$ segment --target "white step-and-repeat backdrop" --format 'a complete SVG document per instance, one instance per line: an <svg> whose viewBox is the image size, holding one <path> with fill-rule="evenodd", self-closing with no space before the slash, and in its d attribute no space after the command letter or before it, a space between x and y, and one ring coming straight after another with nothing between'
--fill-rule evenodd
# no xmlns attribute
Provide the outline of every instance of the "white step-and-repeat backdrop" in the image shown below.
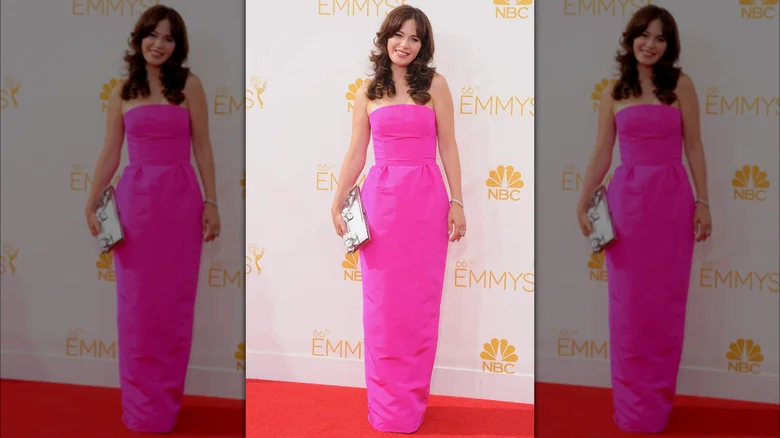
<svg viewBox="0 0 780 438"><path fill-rule="evenodd" d="M253 101L247 113L247 236L252 272L247 275L247 377L364 387L362 332L362 300L358 254L349 257L334 232L329 212L341 164L350 139L352 102L355 92L370 73L368 58L374 36L387 12L403 1L309 0L302 2L260 2L247 4L247 80ZM451 245L447 267L438 352L432 386L433 393L533 403L534 358L534 8L530 1L450 0L406 1L424 10L432 22L436 42L435 64L451 86L456 112L456 133L461 155L465 204L470 233L460 243ZM374 162L370 151L366 170Z"/></svg>
<svg viewBox="0 0 780 438"><path fill-rule="evenodd" d="M104 140L107 97L121 78L127 40L140 14L156 1L148 0L62 0L43 2L4 0L2 6L1 122L2 126L2 239L0 269L2 307L2 377L118 387L115 274L112 255L99 256L97 244L87 230L83 212L92 179L92 173ZM214 148L223 232L219 241L205 245L196 313L194 339L187 393L244 398L244 280L243 137L244 123L243 50L244 1L171 0L162 2L179 10L189 28L190 66L203 82L209 99L211 136ZM127 162L126 148L120 170Z"/></svg>
<svg viewBox="0 0 780 438"><path fill-rule="evenodd" d="M674 14L681 32L681 65L697 86L701 110L701 127L706 154L714 230L712 239L696 246L690 293L684 354L679 382L680 393L771 402L779 402L779 317L778 184L780 93L778 82L778 0L668 1L652 1ZM540 381L603 386L610 386L608 357L607 276L603 255L590 255L589 243L582 238L576 222L575 208L596 134L596 108L601 92L615 71L614 57L620 35L632 13L646 1L550 0L539 7L538 59L541 76L536 86L543 106L537 138L539 183L537 240L541 242L539 262L545 296L537 301L538 377ZM620 162L616 145L612 171Z"/></svg>

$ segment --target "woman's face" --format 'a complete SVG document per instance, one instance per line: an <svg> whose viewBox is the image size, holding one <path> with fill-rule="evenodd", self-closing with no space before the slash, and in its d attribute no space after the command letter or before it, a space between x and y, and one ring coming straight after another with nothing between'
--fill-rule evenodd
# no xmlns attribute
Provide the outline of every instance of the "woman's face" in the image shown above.
<svg viewBox="0 0 780 438"><path fill-rule="evenodd" d="M169 20L162 20L157 25L154 31L142 40L142 50L144 58L147 63L156 67L162 66L171 56L176 46L174 39L171 35L170 24Z"/></svg>
<svg viewBox="0 0 780 438"><path fill-rule="evenodd" d="M651 67L661 59L667 47L667 42L663 35L662 23L656 19L650 23L645 31L633 41L633 50L636 58L639 64L644 66Z"/></svg>
<svg viewBox="0 0 780 438"><path fill-rule="evenodd" d="M402 26L388 41L387 48L391 61L395 64L404 67L408 66L417 56L421 48L421 42L419 38L416 34L416 25L413 19L408 19Z"/></svg>

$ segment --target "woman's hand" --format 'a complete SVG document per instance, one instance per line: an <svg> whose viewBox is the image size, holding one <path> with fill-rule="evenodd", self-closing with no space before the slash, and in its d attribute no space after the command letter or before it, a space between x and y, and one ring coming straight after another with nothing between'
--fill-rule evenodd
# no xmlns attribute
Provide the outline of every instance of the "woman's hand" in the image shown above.
<svg viewBox="0 0 780 438"><path fill-rule="evenodd" d="M212 204L207 202L204 208L203 217L203 233L205 242L209 242L214 240L219 236L221 224L220 223L220 219L217 207Z"/></svg>
<svg viewBox="0 0 780 438"><path fill-rule="evenodd" d="M341 215L341 211L335 209L331 211L332 217L332 221L337 234L339 237L343 237L347 231L347 226L344 220Z"/></svg>
<svg viewBox="0 0 780 438"><path fill-rule="evenodd" d="M712 231L712 220L710 215L709 208L699 203L697 204L694 216L694 228L696 235L696 241L699 242L707 240L710 236Z"/></svg>
<svg viewBox="0 0 780 438"><path fill-rule="evenodd" d="M577 216L579 224L581 231L585 237L590 237L593 231L593 227L592 223L589 218L587 213L587 209L585 208L578 207L577 212Z"/></svg>
<svg viewBox="0 0 780 438"><path fill-rule="evenodd" d="M460 241L466 232L466 220L463 208L458 204L454 203L450 203L450 208L448 216L448 220L450 237L450 242Z"/></svg>
<svg viewBox="0 0 780 438"><path fill-rule="evenodd" d="M100 223L93 209L88 206L85 212L88 227L93 237L96 237L100 233L102 228Z"/></svg>

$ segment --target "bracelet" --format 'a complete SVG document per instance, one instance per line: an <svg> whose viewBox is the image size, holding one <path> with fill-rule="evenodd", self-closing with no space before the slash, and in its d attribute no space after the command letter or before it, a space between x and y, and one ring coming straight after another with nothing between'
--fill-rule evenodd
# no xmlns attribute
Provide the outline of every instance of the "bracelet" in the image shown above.
<svg viewBox="0 0 780 438"><path fill-rule="evenodd" d="M455 203L459 205L463 208L465 208L463 203L457 199L451 198L450 201L450 203Z"/></svg>
<svg viewBox="0 0 780 438"><path fill-rule="evenodd" d="M216 201L209 199L205 199L204 203L209 203L213 205L217 208L218 208Z"/></svg>
<svg viewBox="0 0 780 438"><path fill-rule="evenodd" d="M698 198L696 199L696 203L702 204L708 208L710 208L710 207L709 203L702 199Z"/></svg>

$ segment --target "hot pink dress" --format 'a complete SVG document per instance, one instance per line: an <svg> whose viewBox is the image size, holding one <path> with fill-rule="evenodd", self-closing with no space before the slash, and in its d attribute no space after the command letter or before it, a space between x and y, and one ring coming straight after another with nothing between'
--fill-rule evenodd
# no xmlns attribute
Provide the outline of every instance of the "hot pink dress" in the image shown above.
<svg viewBox="0 0 780 438"><path fill-rule="evenodd" d="M370 113L370 120L376 161L370 170L361 190L372 239L360 251L363 292L363 315L366 381L368 402L368 420L374 429L385 432L412 433L421 426L427 406L434 362L437 349L440 309L448 246L448 227L449 197L436 159L437 131L435 112L431 107L409 104L381 106Z"/></svg>
<svg viewBox="0 0 780 438"><path fill-rule="evenodd" d="M685 320L694 246L694 223L695 200L686 170L682 163L683 142L681 113L676 107L657 104L627 106L616 114L621 161L608 188L608 197L618 240L605 251L608 271L610 348L611 372L614 406L614 422L623 431L645 433L661 432L665 427L672 407L683 346Z"/></svg>
<svg viewBox="0 0 780 438"><path fill-rule="evenodd" d="M191 144L189 111L180 105L141 105L127 110L124 117L130 163L123 171L117 187L117 202L127 238L115 248L117 292L118 356L124 423L131 431L163 433L170 431L175 425L182 401L192 342L193 318L202 249L202 221L203 199L195 172L190 162Z"/></svg>

